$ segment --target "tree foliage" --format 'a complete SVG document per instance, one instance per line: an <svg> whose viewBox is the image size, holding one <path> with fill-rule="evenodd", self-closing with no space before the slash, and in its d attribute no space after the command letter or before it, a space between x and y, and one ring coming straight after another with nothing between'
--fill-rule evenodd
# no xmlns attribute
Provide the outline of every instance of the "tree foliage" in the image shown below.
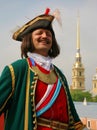
<svg viewBox="0 0 97 130"><path fill-rule="evenodd" d="M93 98L91 93L87 91L77 90L70 90L70 91L73 101L76 101L83 102L84 98L86 98L88 102L97 102L97 96L94 97Z"/></svg>
<svg viewBox="0 0 97 130"><path fill-rule="evenodd" d="M97 102L97 95L93 97L93 101L96 102Z"/></svg>

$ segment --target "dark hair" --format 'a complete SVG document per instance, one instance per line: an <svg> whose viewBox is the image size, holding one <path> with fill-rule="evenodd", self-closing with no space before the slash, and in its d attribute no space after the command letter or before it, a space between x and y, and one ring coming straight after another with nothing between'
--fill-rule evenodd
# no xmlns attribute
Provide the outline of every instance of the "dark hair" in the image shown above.
<svg viewBox="0 0 97 130"><path fill-rule="evenodd" d="M21 55L22 59L23 57L27 58L28 57L27 53L29 52L33 52L35 48L34 47L32 40L32 34L31 33L27 33L29 34L25 35L22 41L21 48ZM48 55L52 58L54 58L60 54L60 48L58 44L57 43L55 36L55 34L53 34L52 37L52 46L48 53Z"/></svg>

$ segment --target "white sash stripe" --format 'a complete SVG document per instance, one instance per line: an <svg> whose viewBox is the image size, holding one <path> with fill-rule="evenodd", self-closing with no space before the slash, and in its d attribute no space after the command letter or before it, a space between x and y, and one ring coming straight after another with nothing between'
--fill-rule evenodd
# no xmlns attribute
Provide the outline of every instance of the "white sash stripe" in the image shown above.
<svg viewBox="0 0 97 130"><path fill-rule="evenodd" d="M49 84L47 87L47 89L44 95L38 103L37 102L36 109L38 109L38 108L45 100L48 96L52 89L54 84Z"/></svg>

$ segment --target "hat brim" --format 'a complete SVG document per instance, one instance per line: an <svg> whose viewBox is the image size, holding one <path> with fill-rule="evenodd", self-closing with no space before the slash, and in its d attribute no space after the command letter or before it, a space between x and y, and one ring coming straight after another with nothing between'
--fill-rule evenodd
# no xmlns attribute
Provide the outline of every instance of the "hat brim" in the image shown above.
<svg viewBox="0 0 97 130"><path fill-rule="evenodd" d="M13 39L18 41L22 41L23 37L27 34L32 32L37 29L42 28L50 30L53 35L54 33L54 32L52 28L52 25L51 24L54 18L52 15L41 15L37 17L27 23L18 30L13 34Z"/></svg>

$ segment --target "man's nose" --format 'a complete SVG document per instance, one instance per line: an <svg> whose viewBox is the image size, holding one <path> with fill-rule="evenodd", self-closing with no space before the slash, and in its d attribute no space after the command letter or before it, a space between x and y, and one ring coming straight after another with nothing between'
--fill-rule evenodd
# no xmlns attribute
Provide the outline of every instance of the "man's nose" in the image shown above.
<svg viewBox="0 0 97 130"><path fill-rule="evenodd" d="M43 37L47 37L47 33L46 35L45 31L42 35Z"/></svg>

